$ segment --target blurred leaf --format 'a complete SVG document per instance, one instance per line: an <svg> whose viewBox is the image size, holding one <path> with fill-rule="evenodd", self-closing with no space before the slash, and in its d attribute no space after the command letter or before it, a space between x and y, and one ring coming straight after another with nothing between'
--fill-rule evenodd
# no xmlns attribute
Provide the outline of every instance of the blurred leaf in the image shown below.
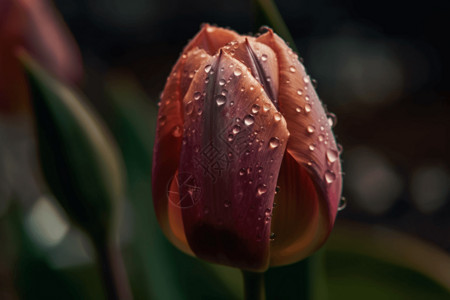
<svg viewBox="0 0 450 300"><path fill-rule="evenodd" d="M32 90L34 114L36 123L41 164L47 183L59 202L73 220L92 235L97 238L106 236L117 218L119 202L123 196L123 171L120 158L116 147L101 121L80 95L51 76L26 54L21 52L21 60L26 70Z"/></svg>
<svg viewBox="0 0 450 300"><path fill-rule="evenodd" d="M240 294L240 290L227 284L234 284L235 280L222 281L223 278L230 278L228 270L222 273L225 268L216 268L195 258L189 257L173 247L162 234L154 214L151 191L151 178L153 147L156 129L157 105L149 100L133 77L124 75L112 74L108 78L106 89L113 108L113 114L112 127L123 153L128 175L128 186L127 195L133 205L135 214L135 228L133 244L129 250L130 256L128 261L138 276L131 278L134 289L145 299L236 299L236 292Z"/></svg>
<svg viewBox="0 0 450 300"><path fill-rule="evenodd" d="M10 209L6 217L6 222L10 230L14 231L14 239L6 241L8 244L13 243L18 250L16 254L18 258L15 272L16 274L14 279L20 299L100 299L104 298L100 282L96 276L86 276L88 272L83 272L75 280L65 272L54 268L49 262L45 253L35 245L28 235L24 227L24 218L16 203ZM89 281L82 282L79 278L89 278ZM91 274L94 269L91 265Z"/></svg>

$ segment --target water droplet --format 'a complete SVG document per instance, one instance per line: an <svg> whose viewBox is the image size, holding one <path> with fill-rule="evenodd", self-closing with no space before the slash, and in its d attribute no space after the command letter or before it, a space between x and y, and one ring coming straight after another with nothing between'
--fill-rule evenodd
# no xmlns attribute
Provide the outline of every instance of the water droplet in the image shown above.
<svg viewBox="0 0 450 300"><path fill-rule="evenodd" d="M274 119L277 123L278 122L281 120L282 116L279 112L276 112L274 115Z"/></svg>
<svg viewBox="0 0 450 300"><path fill-rule="evenodd" d="M242 70L238 68L237 67L234 71L234 75L236 76L240 76L242 74Z"/></svg>
<svg viewBox="0 0 450 300"><path fill-rule="evenodd" d="M267 185L265 184L260 184L257 188L257 196L260 196L266 193L267 191Z"/></svg>
<svg viewBox="0 0 450 300"><path fill-rule="evenodd" d="M172 130L172 135L175 137L181 137L182 135L182 130L180 126L178 125L176 125Z"/></svg>
<svg viewBox="0 0 450 300"><path fill-rule="evenodd" d="M305 99L306 101L310 101L310 97L307 95L306 94Z"/></svg>
<svg viewBox="0 0 450 300"><path fill-rule="evenodd" d="M261 60L265 62L266 60L267 62L268 56L266 54L262 54L261 59Z"/></svg>
<svg viewBox="0 0 450 300"><path fill-rule="evenodd" d="M279 147L280 143L279 139L276 137L272 137L269 142L270 149L271 148L273 149Z"/></svg>
<svg viewBox="0 0 450 300"><path fill-rule="evenodd" d="M261 107L257 104L255 104L251 107L253 108L251 109L253 114L257 114L259 112L260 108Z"/></svg>
<svg viewBox="0 0 450 300"><path fill-rule="evenodd" d="M167 120L166 116L162 115L159 117L159 124L161 127L165 125Z"/></svg>
<svg viewBox="0 0 450 300"><path fill-rule="evenodd" d="M252 125L254 122L255 121L253 116L251 115L247 115L244 119L244 124L248 126Z"/></svg>
<svg viewBox="0 0 450 300"><path fill-rule="evenodd" d="M192 114L194 108L193 105L192 101L189 101L186 105L186 114L188 115Z"/></svg>
<svg viewBox="0 0 450 300"><path fill-rule="evenodd" d="M219 85L222 86L223 86L227 83L226 82L224 79L220 79L219 81Z"/></svg>
<svg viewBox="0 0 450 300"><path fill-rule="evenodd" d="M270 110L270 105L268 104L263 104L263 111L266 112Z"/></svg>
<svg viewBox="0 0 450 300"><path fill-rule="evenodd" d="M193 96L194 100L199 100L201 96L201 93L197 91L198 92L195 92Z"/></svg>
<svg viewBox="0 0 450 300"><path fill-rule="evenodd" d="M250 86L250 91L253 91L254 90L254 86Z"/></svg>
<svg viewBox="0 0 450 300"><path fill-rule="evenodd" d="M341 211L346 208L347 205L347 201L345 197L341 197L340 201L338 205L338 211Z"/></svg>
<svg viewBox="0 0 450 300"><path fill-rule="evenodd" d="M221 93L221 95L226 96L228 93L229 92L225 89L223 89Z"/></svg>
<svg viewBox="0 0 450 300"><path fill-rule="evenodd" d="M304 76L303 79L304 83L307 84L310 82L309 76Z"/></svg>
<svg viewBox="0 0 450 300"><path fill-rule="evenodd" d="M328 123L330 126L331 127L335 127L337 123L337 118L335 114L331 113L327 113Z"/></svg>
<svg viewBox="0 0 450 300"><path fill-rule="evenodd" d="M206 73L210 72L211 69L211 65L206 65L204 69Z"/></svg>
<svg viewBox="0 0 450 300"><path fill-rule="evenodd" d="M312 125L308 125L307 128L307 132L311 134L314 133L315 129L316 128Z"/></svg>
<svg viewBox="0 0 450 300"><path fill-rule="evenodd" d="M236 134L240 132L241 128L239 125L235 125L232 130L233 134Z"/></svg>
<svg viewBox="0 0 450 300"><path fill-rule="evenodd" d="M310 151L314 151L315 149L315 145L314 144L310 144L308 148L309 148Z"/></svg>
<svg viewBox="0 0 450 300"><path fill-rule="evenodd" d="M269 236L270 241L274 242L272 241L274 241L276 236L275 233L271 232L273 233L270 233L270 238Z"/></svg>
<svg viewBox="0 0 450 300"><path fill-rule="evenodd" d="M271 215L271 209L269 208L268 207L265 211L265 215L266 217L270 217Z"/></svg>
<svg viewBox="0 0 450 300"><path fill-rule="evenodd" d="M217 95L216 98L216 102L218 106L220 106L224 105L226 101L226 97L222 95Z"/></svg>
<svg viewBox="0 0 450 300"><path fill-rule="evenodd" d="M315 87L313 88L317 88L318 85L317 80L313 79L311 81L313 86Z"/></svg>
<svg viewBox="0 0 450 300"><path fill-rule="evenodd" d="M297 107L296 108L296 112L299 113L302 111L301 107L299 106Z"/></svg>
<svg viewBox="0 0 450 300"><path fill-rule="evenodd" d="M232 142L234 138L234 135L233 134L229 134L227 140L230 142Z"/></svg>
<svg viewBox="0 0 450 300"><path fill-rule="evenodd" d="M312 109L310 104L306 104L305 107L305 112L308 113L312 110L310 109Z"/></svg>
<svg viewBox="0 0 450 300"><path fill-rule="evenodd" d="M321 133L318 137L319 142L323 142L324 138L324 137Z"/></svg>
<svg viewBox="0 0 450 300"><path fill-rule="evenodd" d="M339 155L337 151L332 149L327 149L326 156L329 163L333 163L338 159L338 155Z"/></svg>
<svg viewBox="0 0 450 300"><path fill-rule="evenodd" d="M337 148L339 156L341 153L342 155L343 150L343 146L341 144L337 144Z"/></svg>
<svg viewBox="0 0 450 300"><path fill-rule="evenodd" d="M303 92L300 88L299 90L298 88L297 93L299 96L303 95Z"/></svg>
<svg viewBox="0 0 450 300"><path fill-rule="evenodd" d="M327 183L330 184L336 179L336 176L334 172L330 170L328 170L325 172L325 176L324 176Z"/></svg>
<svg viewBox="0 0 450 300"><path fill-rule="evenodd" d="M246 169L245 168L241 168L239 171L239 175L241 176L245 175L246 171Z"/></svg>
<svg viewBox="0 0 450 300"><path fill-rule="evenodd" d="M225 208L229 208L231 206L231 202L230 201L226 201L225 200L224 205Z"/></svg>
<svg viewBox="0 0 450 300"><path fill-rule="evenodd" d="M290 66L289 69L289 70L291 73L295 73L296 71L295 67L294 66Z"/></svg>
<svg viewBox="0 0 450 300"><path fill-rule="evenodd" d="M323 131L324 131L325 127L324 129L324 126L320 126L320 130Z"/></svg>

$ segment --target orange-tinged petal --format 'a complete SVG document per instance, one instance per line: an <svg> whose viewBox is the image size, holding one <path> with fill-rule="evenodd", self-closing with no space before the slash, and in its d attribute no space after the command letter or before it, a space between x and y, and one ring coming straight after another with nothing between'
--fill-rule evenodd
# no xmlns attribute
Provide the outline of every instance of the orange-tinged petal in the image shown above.
<svg viewBox="0 0 450 300"><path fill-rule="evenodd" d="M179 167L179 162L183 129L183 110L181 101L185 94L193 78L189 75L199 68L203 61L211 57L202 50L196 48L181 57L174 67L171 74L168 78L165 88L161 96L160 108L158 114L157 135L154 149L153 164L153 195L156 214L163 231L172 243L185 252L191 254L192 253L183 234L182 226L181 215L180 211L183 204L176 204L180 201L176 197L178 192L173 185L173 181L177 182L177 177L176 173Z"/></svg>
<svg viewBox="0 0 450 300"><path fill-rule="evenodd" d="M271 212L278 173L289 134L284 119L278 112L260 84L251 74L244 65L226 53L221 52L208 61L202 70L197 73L184 99L184 131L179 172L182 182L191 177L191 184L180 187L180 197L194 196L195 205L182 210L184 226L188 242L196 256L214 262L250 270L263 271L269 266L269 243ZM198 99L193 95L202 95Z"/></svg>
<svg viewBox="0 0 450 300"><path fill-rule="evenodd" d="M213 55L221 48L230 42L233 41L242 39L242 37L234 31L223 28L212 26L208 24L204 24L201 29L199 33L195 36L185 48L183 52L185 53L197 47L207 52L208 54Z"/></svg>
<svg viewBox="0 0 450 300"><path fill-rule="evenodd" d="M273 49L277 55L279 67L279 92L278 97L280 110L286 119L287 125L291 135L287 148L287 152L292 158L291 160L286 154L283 171L287 174L280 174L280 178L286 178L293 173L300 175L297 184L309 190L301 193L301 199L295 191L286 192L278 201L282 205L292 206L291 210L275 214L273 228L291 227L291 230L280 232L278 236L279 242L274 243L272 251L274 265L285 264L296 261L310 254L324 242L328 236L334 223L341 194L341 167L337 147L327 116L306 72L304 66L299 62L296 54L286 45L284 41L270 30L255 40L267 45ZM297 216L304 216L305 210L309 211L316 219L305 225ZM287 256L279 250L293 248L298 252L292 251L291 256ZM287 184L282 189L296 189L295 184ZM298 242L308 236L311 241ZM300 204L291 205L291 202L300 202ZM277 243L285 246L276 247ZM296 208L296 214L292 210ZM319 210L316 214L317 206ZM298 233L303 230L303 234Z"/></svg>

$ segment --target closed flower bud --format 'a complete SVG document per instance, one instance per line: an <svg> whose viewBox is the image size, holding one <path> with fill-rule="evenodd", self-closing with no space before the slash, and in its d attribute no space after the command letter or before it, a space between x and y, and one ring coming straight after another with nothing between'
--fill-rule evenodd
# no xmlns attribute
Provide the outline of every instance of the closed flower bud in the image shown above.
<svg viewBox="0 0 450 300"><path fill-rule="evenodd" d="M325 242L334 224L341 192L341 168L338 150L327 115L303 66L296 55L281 38L269 30L258 37L242 36L230 30L205 25L184 50L169 76L161 97L153 164L153 192L156 215L165 234L175 245L185 252L209 261L252 271L263 271L270 266L289 264L300 260L311 254Z"/></svg>

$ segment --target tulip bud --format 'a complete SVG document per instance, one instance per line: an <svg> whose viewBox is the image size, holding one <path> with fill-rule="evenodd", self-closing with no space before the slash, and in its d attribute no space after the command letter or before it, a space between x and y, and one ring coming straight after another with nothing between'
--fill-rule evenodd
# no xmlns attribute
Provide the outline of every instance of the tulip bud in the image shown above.
<svg viewBox="0 0 450 300"><path fill-rule="evenodd" d="M153 188L154 204L159 223L167 237L184 252L209 261L252 271L263 271L271 266L293 263L310 255L324 243L334 224L341 192L341 169L338 150L326 113L303 66L296 55L283 40L270 30L258 37L241 36L231 30L205 25L193 40L187 45L169 77L161 97L154 152L153 175Z"/></svg>

